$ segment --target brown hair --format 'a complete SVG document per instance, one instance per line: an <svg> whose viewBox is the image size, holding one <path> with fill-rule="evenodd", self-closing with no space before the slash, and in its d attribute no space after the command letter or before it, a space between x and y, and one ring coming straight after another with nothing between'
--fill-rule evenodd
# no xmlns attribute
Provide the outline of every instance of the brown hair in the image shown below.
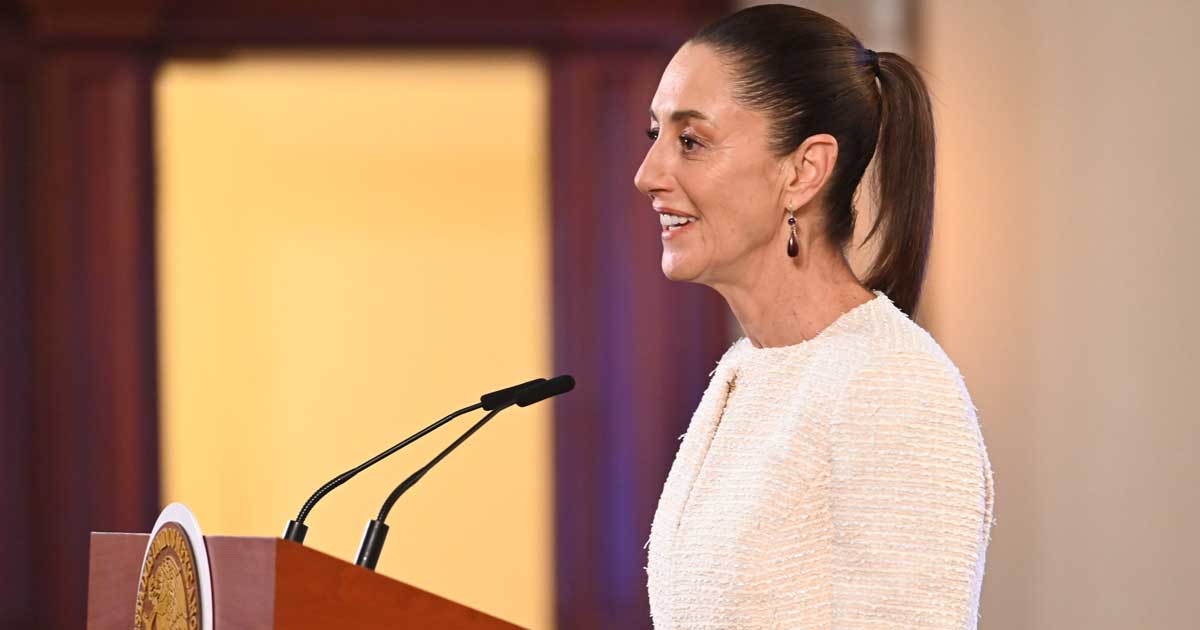
<svg viewBox="0 0 1200 630"><path fill-rule="evenodd" d="M766 113L772 119L771 149L780 157L793 151L809 136L824 132L836 137L840 153L824 192L830 211L825 224L828 239L844 249L853 236L855 223L854 194L873 155L879 153L874 190L879 213L868 234L868 241L879 233L883 239L864 283L869 289L884 291L900 309L912 317L919 302L931 240L934 195L935 145L931 103L925 83L915 66L899 54L884 52L876 54L864 48L854 34L837 21L810 10L788 5L759 5L734 13L704 28L690 40L728 56L739 70L736 97L748 106Z"/></svg>

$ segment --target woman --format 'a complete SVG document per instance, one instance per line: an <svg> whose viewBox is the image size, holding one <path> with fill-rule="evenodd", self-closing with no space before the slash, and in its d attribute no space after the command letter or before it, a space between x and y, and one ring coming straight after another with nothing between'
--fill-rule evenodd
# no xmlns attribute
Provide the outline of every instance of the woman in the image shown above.
<svg viewBox="0 0 1200 630"><path fill-rule="evenodd" d="M932 337L906 316L916 310L929 249L934 188L934 137L929 97L918 71L900 55L869 51L842 25L810 10L773 4L746 9L712 24L683 46L665 70L650 109L650 147L634 181L661 217L662 270L669 279L702 283L722 294L746 333L722 356L679 448L661 496L648 543L648 589L656 628L975 628L985 555L993 522L992 472L974 408L959 372ZM864 281L859 282L843 255L855 228L854 192L875 153L879 214L868 238L880 238L878 258Z"/></svg>

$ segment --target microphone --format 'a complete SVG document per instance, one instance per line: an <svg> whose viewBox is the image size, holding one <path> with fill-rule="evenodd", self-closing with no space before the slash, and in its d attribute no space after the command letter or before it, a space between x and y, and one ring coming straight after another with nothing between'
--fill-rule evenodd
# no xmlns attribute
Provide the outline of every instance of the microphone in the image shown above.
<svg viewBox="0 0 1200 630"><path fill-rule="evenodd" d="M549 398L572 391L576 385L573 377L569 375L562 375L517 391L514 397L514 402L520 407L525 407Z"/></svg>
<svg viewBox="0 0 1200 630"><path fill-rule="evenodd" d="M504 408L516 402L516 396L523 393L525 389L548 382L543 378L538 378L527 382L485 394L480 399L479 403L457 410L361 464L337 476L319 488L304 504L295 520L289 520L282 537L302 545L308 529L304 522L311 511L323 497L361 472L457 417L480 408L491 411Z"/></svg>
<svg viewBox="0 0 1200 630"><path fill-rule="evenodd" d="M442 451L427 464L416 471L395 488L385 501L376 519L369 521L359 548L355 564L372 570L376 568L388 530L385 520L396 501L446 456L496 415L513 404L521 407L525 407L549 398L569 392L575 387L575 381L571 375L563 375L535 384L521 390L507 404L496 407Z"/></svg>

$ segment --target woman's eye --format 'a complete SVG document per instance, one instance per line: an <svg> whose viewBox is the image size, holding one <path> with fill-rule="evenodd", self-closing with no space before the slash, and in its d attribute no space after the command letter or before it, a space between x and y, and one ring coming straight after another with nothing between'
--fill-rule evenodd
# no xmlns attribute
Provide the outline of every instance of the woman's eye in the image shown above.
<svg viewBox="0 0 1200 630"><path fill-rule="evenodd" d="M685 134L684 134L679 137L680 141L684 147L685 151L692 151L695 147L699 145L698 141Z"/></svg>
<svg viewBox="0 0 1200 630"><path fill-rule="evenodd" d="M648 128L645 133L650 140L653 141L657 140L659 133L658 129L654 128Z"/></svg>

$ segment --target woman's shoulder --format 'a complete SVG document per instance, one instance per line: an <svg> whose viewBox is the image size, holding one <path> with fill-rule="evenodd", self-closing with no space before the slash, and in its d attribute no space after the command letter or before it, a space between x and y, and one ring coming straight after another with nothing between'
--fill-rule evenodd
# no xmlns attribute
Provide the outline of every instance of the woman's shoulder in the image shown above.
<svg viewBox="0 0 1200 630"><path fill-rule="evenodd" d="M978 495L984 501L971 509L982 509L989 529L993 518L994 494L993 475L978 413L959 369L930 333L896 309L882 318L870 344L872 350L854 369L830 426L834 462L841 462L843 473L852 474L858 465L875 470L880 466L878 455L903 454L909 464L926 460L911 475L943 475L947 480L940 487L968 488L964 495L974 504ZM860 462L847 464L855 453L864 454ZM896 462L894 470L902 470L906 463ZM965 480L973 485L960 485Z"/></svg>
<svg viewBox="0 0 1200 630"><path fill-rule="evenodd" d="M858 350L846 359L845 376L834 416L834 424L879 427L886 424L905 425L904 431L927 429L952 433L971 442L981 438L977 411L960 370L933 336L885 298L872 310L869 322L858 329L851 345Z"/></svg>
<svg viewBox="0 0 1200 630"><path fill-rule="evenodd" d="M859 357L857 375L861 378L866 373L876 373L888 378L901 378L906 374L913 374L955 385L965 387L963 377L957 366L931 333L910 318L890 301L885 294L880 294L879 308L873 310L870 325L862 327L859 343L865 350Z"/></svg>
<svg viewBox="0 0 1200 630"><path fill-rule="evenodd" d="M987 457L977 410L972 400L961 372L932 335L897 309L892 314L881 308L880 316L870 335L870 342L859 342L870 348L852 368L832 420L831 440L835 443L856 445L864 441L899 448L906 444L925 444L936 443L965 457L971 454L985 461L981 469L987 469ZM990 480L990 468L986 472Z"/></svg>

